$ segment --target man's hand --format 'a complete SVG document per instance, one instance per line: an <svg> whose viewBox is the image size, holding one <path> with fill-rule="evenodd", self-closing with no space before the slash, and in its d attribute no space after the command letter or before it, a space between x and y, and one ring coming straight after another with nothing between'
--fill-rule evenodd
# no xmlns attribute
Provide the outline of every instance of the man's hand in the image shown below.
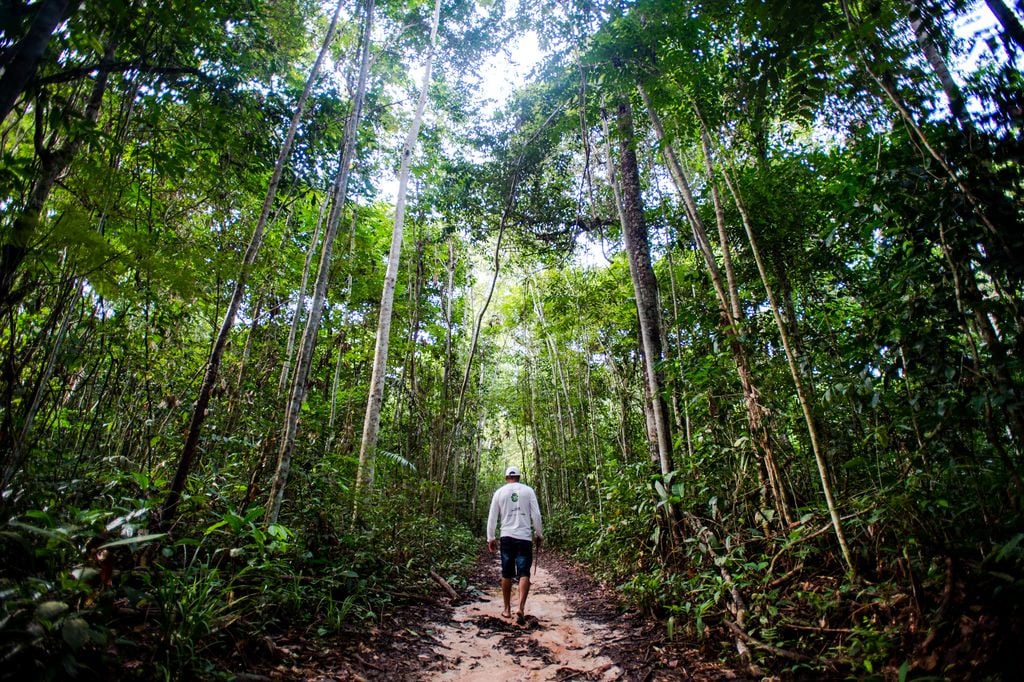
<svg viewBox="0 0 1024 682"><path fill-rule="evenodd" d="M498 544L496 539L488 541L488 548L491 553L493 553L497 548L497 544Z"/></svg>

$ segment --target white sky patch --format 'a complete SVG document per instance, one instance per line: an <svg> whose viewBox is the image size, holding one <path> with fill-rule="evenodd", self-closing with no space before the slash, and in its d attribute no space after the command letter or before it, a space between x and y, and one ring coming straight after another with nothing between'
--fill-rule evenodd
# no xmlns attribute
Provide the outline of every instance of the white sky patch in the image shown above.
<svg viewBox="0 0 1024 682"><path fill-rule="evenodd" d="M614 242L602 238L595 234L583 233L576 238L578 250L574 257L574 261L581 267L585 269L597 268L598 269L606 267L619 250L619 246Z"/></svg>
<svg viewBox="0 0 1024 682"><path fill-rule="evenodd" d="M509 101L515 91L525 85L532 70L545 56L539 46L537 35L532 30L516 37L514 41L504 46L496 53L482 63L477 74L477 82L483 106L481 110L482 117L489 118ZM379 199L383 201L394 202L397 194L398 180L392 173L386 173L378 182ZM419 86L422 81L424 65L418 64L409 69L410 78ZM431 120L431 106L428 102L425 120ZM415 106L414 100L410 106Z"/></svg>
<svg viewBox="0 0 1024 682"><path fill-rule="evenodd" d="M483 114L490 116L506 103L514 92L525 84L531 71L544 57L535 32L529 31L516 37L512 43L503 47L482 64L478 73L478 82L484 103Z"/></svg>

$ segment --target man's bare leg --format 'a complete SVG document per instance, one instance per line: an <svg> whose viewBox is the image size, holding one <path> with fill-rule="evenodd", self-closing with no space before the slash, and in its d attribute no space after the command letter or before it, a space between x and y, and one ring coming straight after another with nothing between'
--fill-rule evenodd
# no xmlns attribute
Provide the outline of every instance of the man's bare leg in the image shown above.
<svg viewBox="0 0 1024 682"><path fill-rule="evenodd" d="M525 617L525 605L530 587L530 581L529 577L521 577L519 581L519 608L517 614L517 619L522 623Z"/></svg>
<svg viewBox="0 0 1024 682"><path fill-rule="evenodd" d="M512 579L501 578L501 586L504 603L504 608L501 615L507 618L511 617L510 605L511 599L511 595Z"/></svg>

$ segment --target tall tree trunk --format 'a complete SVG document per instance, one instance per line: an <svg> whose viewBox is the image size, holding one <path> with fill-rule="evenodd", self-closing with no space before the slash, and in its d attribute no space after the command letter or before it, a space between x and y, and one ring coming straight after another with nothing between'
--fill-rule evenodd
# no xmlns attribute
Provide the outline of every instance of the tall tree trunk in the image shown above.
<svg viewBox="0 0 1024 682"><path fill-rule="evenodd" d="M344 325L338 335L342 337L338 343L338 353L336 357L332 385L328 429L327 448L333 447L335 439L335 425L337 410L337 398L340 384L341 372L345 350L344 333ZM355 251L355 241L357 221L357 206L353 206L349 237L348 256L350 260ZM351 298L352 285L353 281L352 268L349 266L345 291L347 298ZM342 326L344 323L344 315L342 315Z"/></svg>
<svg viewBox="0 0 1024 682"><path fill-rule="evenodd" d="M661 343L661 320L657 282L650 257L650 250L642 200L640 180L635 144L634 128L631 106L627 98L623 97L617 105L617 123L620 147L619 163L623 240L635 293L642 344L644 351L645 376L652 403L653 419L655 424L661 473L665 476L673 470L672 443L669 410L661 389L665 384L660 365L663 358Z"/></svg>
<svg viewBox="0 0 1024 682"><path fill-rule="evenodd" d="M246 335L246 341L240 358L237 378L229 400L226 433L233 433L237 421L238 415L243 398L243 388L255 338L259 329L265 295L261 293L257 299L252 318L252 323Z"/></svg>
<svg viewBox="0 0 1024 682"><path fill-rule="evenodd" d="M72 0L42 0L35 5L35 15L24 37L5 51L0 58L0 64L3 68L3 72L0 76L0 124L5 120L33 79L52 35L57 26L67 18L73 9Z"/></svg>
<svg viewBox="0 0 1024 682"><path fill-rule="evenodd" d="M973 125L967 110L963 95L951 74L929 30L930 22L926 21L926 9L919 0L907 0L909 19L917 42L940 84L945 95L951 112L963 131L968 134L973 131Z"/></svg>
<svg viewBox="0 0 1024 682"><path fill-rule="evenodd" d="M598 412L598 405L594 395L592 380L592 369L589 357L585 357L583 361L585 369L584 377L587 402L587 426L590 439L589 445L593 453L594 459L593 477L594 483L594 488L598 505L599 520L603 523L604 516L603 505L604 496L602 492L604 467L603 446L598 437L595 423Z"/></svg>
<svg viewBox="0 0 1024 682"><path fill-rule="evenodd" d="M294 350L294 345L299 324L306 310L306 296L308 281L314 254L318 251L320 235L324 220L326 208L330 202L329 197L325 197L320 206L313 236L307 248L295 310L289 330L286 347L277 389L279 395L284 391L288 383Z"/></svg>
<svg viewBox="0 0 1024 682"><path fill-rule="evenodd" d="M444 304L441 309L445 325L444 361L442 369L441 402L435 420L434 432L435 436L430 445L430 470L432 474L440 472L442 458L447 451L448 433L448 426L451 410L451 400L454 359L453 343L454 321L455 271L456 265L454 240L448 239L448 258L446 262L446 283Z"/></svg>
<svg viewBox="0 0 1024 682"><path fill-rule="evenodd" d="M693 464L693 449L689 419L689 399L685 394L680 396L681 390L676 379L673 388L673 408L677 429L685 435L687 463L689 469ZM679 312L677 288L675 276L675 267L671 247L666 254L670 278L670 291L672 299L672 309L676 332L676 340L675 351L677 366L681 372L683 363L682 350L682 340L681 325L679 321Z"/></svg>
<svg viewBox="0 0 1024 682"><path fill-rule="evenodd" d="M848 546L829 478L825 452L821 442L820 430L812 411L810 391L806 388L797 364L797 359L787 326L783 320L774 290L768 278L766 268L759 249L746 208L737 190L728 173L724 171L723 175L739 212L758 271L767 296L774 320L778 329L791 374L806 424L826 503L839 546L850 574L855 574L856 570L850 550ZM701 123L704 155L710 172L712 168L708 136L702 119Z"/></svg>
<svg viewBox="0 0 1024 682"><path fill-rule="evenodd" d="M735 292L727 290L685 174L672 146L666 139L663 126L644 89L640 87L640 93L645 103L657 138L661 144L664 157L672 180L683 201L695 240L702 254L720 306L723 326L728 339L743 391L749 430L759 456L758 474L762 487L767 486L771 493L771 501L764 500L766 508L769 502L778 513L780 522L788 525L792 520L772 445L769 425L770 415L767 409L761 404L760 393L754 381L747 354L740 340L742 319L734 316L737 306Z"/></svg>
<svg viewBox="0 0 1024 682"><path fill-rule="evenodd" d="M196 454L200 434L212 392L217 380L221 363L248 281L248 277L262 245L264 232L276 197L278 186L292 149L295 133L304 114L306 103L334 35L343 0L338 0L336 7L319 53L311 69L277 157L258 220L246 249L225 315L210 352L201 386L192 414L176 472L161 513L161 523L165 527L173 521L177 514L177 508Z"/></svg>
<svg viewBox="0 0 1024 682"><path fill-rule="evenodd" d="M359 76L344 134L345 145L335 184L331 210L323 239L313 297L301 340L285 413L278 454L278 461L269 499L265 519L269 524L277 522L289 474L301 407L306 395L308 376L326 297L333 246L347 196L347 186L350 170L354 160L358 129L362 114L368 77L375 0L367 0L362 37Z"/></svg>
<svg viewBox="0 0 1024 682"><path fill-rule="evenodd" d="M417 108L403 147L391 245L382 294L370 386L361 442L354 498L353 524L357 518L359 502L362 496L372 491L375 471L374 463L380 424L380 413L383 401L384 379L387 366L390 330L392 321L394 295L402 245L404 220L411 159L416 147L431 80L438 27L440 22L440 0L435 0L430 35L430 41Z"/></svg>
<svg viewBox="0 0 1024 682"><path fill-rule="evenodd" d="M530 355L531 361L528 365L526 378L528 391L528 420L530 428L530 436L535 469L535 475L542 498L545 504L545 509L550 509L550 494L543 462L542 450L540 440L540 434L536 416L536 399L535 382L536 362Z"/></svg>
<svg viewBox="0 0 1024 682"><path fill-rule="evenodd" d="M1012 9L1001 0L985 0L986 4L1003 28L1006 38L1016 44L1018 49L1024 49L1024 28Z"/></svg>

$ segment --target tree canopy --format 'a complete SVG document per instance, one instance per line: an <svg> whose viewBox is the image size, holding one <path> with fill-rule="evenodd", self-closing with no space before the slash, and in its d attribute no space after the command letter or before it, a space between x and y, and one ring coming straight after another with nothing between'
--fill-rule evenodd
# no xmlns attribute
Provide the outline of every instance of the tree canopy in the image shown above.
<svg viewBox="0 0 1024 682"><path fill-rule="evenodd" d="M1024 633L1024 230L1022 12L1002 1L683 2L664 0L249 2L9 0L0 19L0 607L4 675L103 677L121 654L139 663L123 676L211 676L227 669L231 639L307 622L321 636L368 624L429 578L422 566L454 580L472 565L491 491L514 463L537 490L551 542L706 653L763 674L997 679L1023 672L1012 648ZM528 36L543 48L527 82L490 103L502 64Z"/></svg>

